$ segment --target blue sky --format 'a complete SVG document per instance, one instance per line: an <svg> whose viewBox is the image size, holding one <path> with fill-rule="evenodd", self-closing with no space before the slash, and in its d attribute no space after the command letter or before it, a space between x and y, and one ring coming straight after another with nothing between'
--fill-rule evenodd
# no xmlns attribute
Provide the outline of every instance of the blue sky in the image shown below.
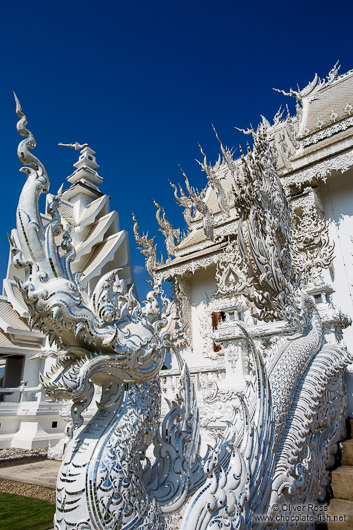
<svg viewBox="0 0 353 530"><path fill-rule="evenodd" d="M216 160L219 146L210 127L213 122L225 146L236 146L245 139L234 128L258 123L260 113L271 120L280 105L287 102L283 96L273 91L272 87L286 88L305 85L317 73L324 78L336 61L340 60L343 72L353 68L351 25L353 10L352 1L289 3L281 2L191 1L135 1L35 2L20 1L2 3L0 21L0 89L2 200L0 211L0 274L5 276L8 252L6 233L14 226L16 206L24 175L18 172L16 118L12 90L17 92L38 144L35 152L48 169L53 193L71 172L78 153L57 146L58 142L86 142L96 151L101 175L105 180L100 189L112 197L112 208L119 210L121 226L129 231L133 263L137 268L136 282L142 297L145 291L142 255L138 253L132 234L131 209L135 214L142 229L157 234L153 197L165 207L168 219L176 226L183 226L182 210L175 204L168 180L182 181L178 166L180 162L195 187L203 188L205 179L194 159L199 158L198 141L210 159Z"/></svg>

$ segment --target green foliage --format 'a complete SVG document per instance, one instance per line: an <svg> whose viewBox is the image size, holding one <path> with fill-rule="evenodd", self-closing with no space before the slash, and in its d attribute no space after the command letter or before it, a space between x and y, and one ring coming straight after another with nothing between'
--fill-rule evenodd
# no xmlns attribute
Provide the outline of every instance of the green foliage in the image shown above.
<svg viewBox="0 0 353 530"><path fill-rule="evenodd" d="M53 528L53 519L55 511L55 504L42 500L16 495L5 493L0 493L0 528L3 530L48 530Z"/></svg>

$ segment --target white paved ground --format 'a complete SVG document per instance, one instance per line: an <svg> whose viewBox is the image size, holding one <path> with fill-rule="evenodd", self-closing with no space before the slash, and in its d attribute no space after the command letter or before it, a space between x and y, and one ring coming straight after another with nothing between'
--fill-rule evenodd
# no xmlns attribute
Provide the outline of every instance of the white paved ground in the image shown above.
<svg viewBox="0 0 353 530"><path fill-rule="evenodd" d="M22 482L54 489L56 488L56 479L61 463L61 462L53 460L44 460L42 461L0 468L0 479Z"/></svg>

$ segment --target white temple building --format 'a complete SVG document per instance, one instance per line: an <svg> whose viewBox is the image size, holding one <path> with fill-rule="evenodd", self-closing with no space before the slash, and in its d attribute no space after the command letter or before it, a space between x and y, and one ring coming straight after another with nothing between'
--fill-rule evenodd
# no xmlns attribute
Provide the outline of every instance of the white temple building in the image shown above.
<svg viewBox="0 0 353 530"><path fill-rule="evenodd" d="M266 300L256 300L258 286L246 287L251 269L244 272L235 239L240 224L239 207L242 194L247 195L247 184L236 177L244 168L244 156L234 160L230 149L224 147L215 130L221 153L215 165L209 164L201 149L201 168L207 178L206 187L200 192L194 189L184 173L186 191L172 184L176 201L182 206L188 234L180 239L180 230L172 227L157 203L157 221L166 241L168 258L164 264L152 259L146 238L139 236L137 223L134 228L143 254L149 253L147 266L159 279L172 279L178 310L178 319L185 327L185 341L180 350L187 362L197 391L201 425L204 429L203 440L205 446L233 414L235 395L253 375L250 356L244 355L244 342L237 323L243 322L266 360L267 351L281 348L282 341L291 336L291 326L277 314L267 315ZM302 90L278 91L295 99L296 111L292 116L288 107L279 110L272 122L264 118L260 126L271 142L276 158L276 168L295 219L295 235L298 252L298 270L306 276L305 291L314 296L324 327L325 343L344 344L353 353L353 327L349 324L353 316L353 70L340 76L336 64L324 81L317 76ZM174 393L179 368L174 357L172 369L161 373L166 398ZM347 372L348 390L348 415L353 418L353 368ZM250 163L249 174L257 171ZM254 131L248 129L244 133L250 136ZM270 284L267 288L270 298L272 294ZM273 242L268 238L267 243L270 249Z"/></svg>
<svg viewBox="0 0 353 530"><path fill-rule="evenodd" d="M43 358L32 358L48 349L45 336L38 331L29 329L28 313L15 279L20 278L23 272L15 268L10 255L6 278L3 283L3 292L0 301L0 447L14 447L29 449L53 445L63 438L66 423L60 414L63 406L61 402L49 401L41 391L39 375L53 361ZM71 146L80 151L79 160L74 164L75 170L67 179L70 186L62 192L59 210L66 231L71 226L71 236L76 252L76 257L72 267L75 272L82 272L81 282L91 292L102 275L113 268L118 268L120 277L129 288L133 283L128 236L126 230L120 230L119 217L117 211L110 211L110 198L98 189L104 180L97 172L98 166L95 156L95 152L86 145L75 144ZM47 212L43 217L44 224L49 221L50 217ZM46 205L50 204L54 196L48 194ZM16 230L12 230L11 236L16 242Z"/></svg>
<svg viewBox="0 0 353 530"><path fill-rule="evenodd" d="M221 154L215 165L209 164L203 152L201 166L207 177L206 188L199 193L184 174L187 192L173 185L175 198L184 209L188 234L180 239L180 230L172 227L157 203L157 221L165 237L169 259L164 263L157 262L152 241L140 236L135 222L135 236L146 258L146 268L156 278L173 280L176 305L176 319L184 329L180 352L187 362L197 393L204 446L218 432L233 413L235 395L252 375L251 357L244 355L244 342L237 323L243 323L265 358L267 350L280 350L283 343L293 332L291 325L272 308L267 315L267 302L256 298L256 285L244 295L247 280L233 241L239 227L238 197L234 175L243 165L243 158L235 159L218 137ZM324 81L316 77L304 89L285 93L296 101L296 113L278 111L272 122L263 119L262 126L275 149L277 170L296 221L298 267L306 276L305 290L314 296L324 325L325 342L343 344L353 353L353 329L349 322L353 315L353 70L340 76L335 66ZM59 414L62 404L49 401L40 390L39 375L47 359L29 359L44 350L45 336L28 327L28 314L15 280L19 273L10 260L0 303L0 377L2 381L0 409L0 447L33 448L53 444L63 437L65 423ZM76 145L81 152L74 173L67 178L70 187L62 192L60 213L68 227L72 225L71 235L76 252L73 270L82 272L82 282L91 292L99 278L113 267L122 269L119 275L129 287L133 282L127 232L120 229L118 214L109 210L109 198L98 189L103 179L98 175L95 154L89 147ZM174 396L179 367L174 357L172 368L161 373L163 396ZM353 370L348 372L348 415L353 418ZM300 251L306 256L300 264Z"/></svg>

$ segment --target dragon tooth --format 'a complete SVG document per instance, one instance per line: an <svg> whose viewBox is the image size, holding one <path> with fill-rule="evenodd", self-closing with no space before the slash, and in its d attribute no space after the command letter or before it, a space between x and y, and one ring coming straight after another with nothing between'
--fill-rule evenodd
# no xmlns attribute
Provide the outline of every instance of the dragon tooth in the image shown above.
<svg viewBox="0 0 353 530"><path fill-rule="evenodd" d="M55 306L52 310L52 317L54 321L57 320L59 320L59 317L61 313L61 310L59 306Z"/></svg>
<svg viewBox="0 0 353 530"><path fill-rule="evenodd" d="M80 323L76 324L74 332L75 336L75 338L77 337L80 332L84 329L85 329L85 324L82 322L78 322Z"/></svg>

